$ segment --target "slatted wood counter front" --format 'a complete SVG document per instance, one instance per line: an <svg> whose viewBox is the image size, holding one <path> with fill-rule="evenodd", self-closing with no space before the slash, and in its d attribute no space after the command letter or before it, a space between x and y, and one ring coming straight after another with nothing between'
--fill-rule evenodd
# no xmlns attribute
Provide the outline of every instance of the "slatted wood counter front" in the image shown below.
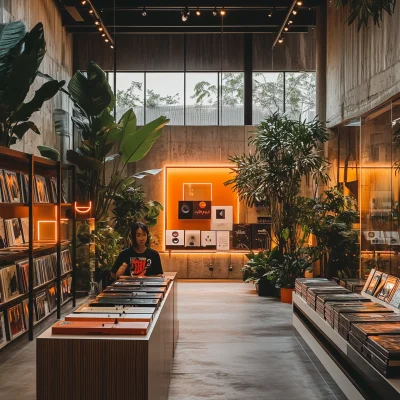
<svg viewBox="0 0 400 400"><path fill-rule="evenodd" d="M177 315L177 281L173 281L169 287L165 297L159 309L156 313L150 329L146 336L98 336L94 335L82 336L52 335L51 328L44 332L37 340L37 400L167 400L172 365L179 329ZM172 278L171 274L167 275Z"/></svg>

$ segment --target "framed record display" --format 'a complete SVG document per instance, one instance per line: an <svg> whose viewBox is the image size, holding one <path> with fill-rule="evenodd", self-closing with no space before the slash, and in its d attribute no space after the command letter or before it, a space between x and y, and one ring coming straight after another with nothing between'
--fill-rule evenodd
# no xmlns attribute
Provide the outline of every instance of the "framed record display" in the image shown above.
<svg viewBox="0 0 400 400"><path fill-rule="evenodd" d="M211 222L211 230L219 230L228 231L232 230L233 226L233 206L211 206L211 213L212 217Z"/></svg>
<svg viewBox="0 0 400 400"><path fill-rule="evenodd" d="M228 231L217 231L216 234L216 236L217 250L222 251L226 251L230 249L230 232Z"/></svg>
<svg viewBox="0 0 400 400"><path fill-rule="evenodd" d="M383 301L387 302L389 301L393 291L394 291L398 284L398 278L389 275L385 282L380 291L376 294L377 298Z"/></svg>
<svg viewBox="0 0 400 400"><path fill-rule="evenodd" d="M185 243L185 239L184 234L185 236L184 230L166 230L165 240L166 242L166 246L174 246L172 247L184 246Z"/></svg>
<svg viewBox="0 0 400 400"><path fill-rule="evenodd" d="M216 231L201 231L201 246L204 247L208 247L215 248L216 246Z"/></svg>
<svg viewBox="0 0 400 400"><path fill-rule="evenodd" d="M188 230L186 231L185 232L185 247L200 247L200 230Z"/></svg>
<svg viewBox="0 0 400 400"><path fill-rule="evenodd" d="M178 218L181 219L193 219L193 202L191 201L179 201L178 206Z"/></svg>
<svg viewBox="0 0 400 400"><path fill-rule="evenodd" d="M232 248L235 250L249 250L251 247L251 225L249 224L233 224L232 241Z"/></svg>
<svg viewBox="0 0 400 400"><path fill-rule="evenodd" d="M20 335L25 331L25 325L22 305L21 303L9 308L7 311L8 320L10 336L12 340L19 336Z"/></svg>
<svg viewBox="0 0 400 400"><path fill-rule="evenodd" d="M264 250L271 248L270 242L271 232L271 224L263 223L258 223L256 224L251 224L251 231L252 229L251 235L252 239L251 244L251 249Z"/></svg>
<svg viewBox="0 0 400 400"><path fill-rule="evenodd" d="M366 291L367 294L374 295L376 289L379 284L380 280L381 280L382 272L376 270L372 278Z"/></svg>

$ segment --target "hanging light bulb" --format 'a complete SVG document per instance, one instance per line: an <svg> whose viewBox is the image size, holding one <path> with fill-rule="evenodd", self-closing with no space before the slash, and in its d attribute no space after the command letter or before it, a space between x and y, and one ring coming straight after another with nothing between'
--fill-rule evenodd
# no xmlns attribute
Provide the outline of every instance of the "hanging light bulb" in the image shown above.
<svg viewBox="0 0 400 400"><path fill-rule="evenodd" d="M282 44L283 42L283 37L281 37L278 39L278 43Z"/></svg>
<svg viewBox="0 0 400 400"><path fill-rule="evenodd" d="M103 31L103 27L99 27L98 29L100 32Z"/></svg>
<svg viewBox="0 0 400 400"><path fill-rule="evenodd" d="M288 21L288 25L290 25L294 22L291 20L290 20Z"/></svg>
<svg viewBox="0 0 400 400"><path fill-rule="evenodd" d="M87 1L86 0L82 0L81 3L83 6L86 5Z"/></svg>
<svg viewBox="0 0 400 400"><path fill-rule="evenodd" d="M199 7L197 7L196 14L198 16L202 15L201 14Z"/></svg>
<svg viewBox="0 0 400 400"><path fill-rule="evenodd" d="M295 9L293 9L292 13L294 14L292 15L297 15L298 11Z"/></svg>
<svg viewBox="0 0 400 400"><path fill-rule="evenodd" d="M101 36L104 37L107 35L104 33L103 32Z"/></svg>
<svg viewBox="0 0 400 400"><path fill-rule="evenodd" d="M109 48L114 49L114 46L112 45L109 46L111 47Z"/></svg>
<svg viewBox="0 0 400 400"><path fill-rule="evenodd" d="M93 14L94 11L91 9L89 11L90 14Z"/></svg>
<svg viewBox="0 0 400 400"><path fill-rule="evenodd" d="M217 16L217 11L216 6L213 11L213 16Z"/></svg>
<svg viewBox="0 0 400 400"><path fill-rule="evenodd" d="M100 25L100 22L99 21L95 21L95 25Z"/></svg>
<svg viewBox="0 0 400 400"><path fill-rule="evenodd" d="M144 5L142 12L142 16L145 17L147 14L145 6Z"/></svg>
<svg viewBox="0 0 400 400"><path fill-rule="evenodd" d="M225 16L226 15L226 11L223 6L221 10L220 9L220 14L221 16Z"/></svg>
<svg viewBox="0 0 400 400"><path fill-rule="evenodd" d="M297 3L296 3L298 6L302 6L303 4L303 2L301 1L297 1Z"/></svg>
<svg viewBox="0 0 400 400"><path fill-rule="evenodd" d="M286 32L290 29L286 26L284 29L285 32L286 30Z"/></svg>
<svg viewBox="0 0 400 400"><path fill-rule="evenodd" d="M108 37L107 39L106 37L105 42L108 43L109 41Z"/></svg>

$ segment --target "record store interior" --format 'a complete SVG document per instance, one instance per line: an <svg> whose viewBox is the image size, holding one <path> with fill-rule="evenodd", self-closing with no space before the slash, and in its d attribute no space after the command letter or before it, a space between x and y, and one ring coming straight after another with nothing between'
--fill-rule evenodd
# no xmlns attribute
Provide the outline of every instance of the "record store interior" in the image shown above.
<svg viewBox="0 0 400 400"><path fill-rule="evenodd" d="M400 6L393 0L169 0L0 0L0 400L400 400L400 28Z"/></svg>

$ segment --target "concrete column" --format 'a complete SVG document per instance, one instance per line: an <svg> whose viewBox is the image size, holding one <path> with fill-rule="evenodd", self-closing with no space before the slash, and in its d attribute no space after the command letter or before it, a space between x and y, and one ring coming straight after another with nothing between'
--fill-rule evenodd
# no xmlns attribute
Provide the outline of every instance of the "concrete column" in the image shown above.
<svg viewBox="0 0 400 400"><path fill-rule="evenodd" d="M317 9L316 28L316 110L319 120L326 121L326 115L327 93L326 89L327 69L327 13L326 0L323 0Z"/></svg>

